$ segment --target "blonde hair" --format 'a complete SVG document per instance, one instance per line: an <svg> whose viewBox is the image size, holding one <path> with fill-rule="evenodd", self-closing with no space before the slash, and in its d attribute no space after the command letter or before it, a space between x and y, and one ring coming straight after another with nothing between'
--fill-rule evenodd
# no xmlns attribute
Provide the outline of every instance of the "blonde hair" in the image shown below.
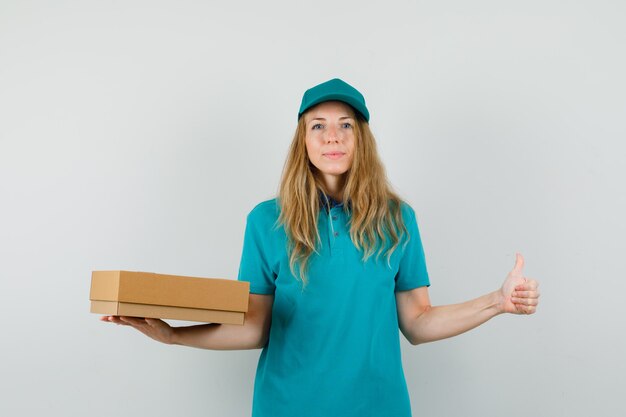
<svg viewBox="0 0 626 417"><path fill-rule="evenodd" d="M343 196L344 210L350 214L350 237L356 248L363 253L362 261L366 261L376 252L376 260L383 254L389 264L391 256L404 238L408 241L408 233L402 218L401 207L402 200L392 191L387 179L384 167L378 155L375 139L366 121L357 112L354 125L355 143L354 154L351 167L346 174ZM303 281L305 287L308 282L307 273L309 261L312 254L317 252L321 241L317 225L320 208L320 192L328 202L322 181L315 174L316 169L310 161L307 153L305 140L306 136L305 115L301 115L288 153L283 172L279 192L280 215L277 223L283 226L287 235L289 262L292 273Z"/></svg>

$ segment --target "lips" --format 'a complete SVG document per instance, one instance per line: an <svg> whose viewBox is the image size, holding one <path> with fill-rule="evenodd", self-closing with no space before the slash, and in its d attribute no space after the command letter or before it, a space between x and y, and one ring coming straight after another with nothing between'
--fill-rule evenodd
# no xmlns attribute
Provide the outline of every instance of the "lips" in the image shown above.
<svg viewBox="0 0 626 417"><path fill-rule="evenodd" d="M338 159L344 156L346 154L342 152L327 152L322 155L330 159Z"/></svg>

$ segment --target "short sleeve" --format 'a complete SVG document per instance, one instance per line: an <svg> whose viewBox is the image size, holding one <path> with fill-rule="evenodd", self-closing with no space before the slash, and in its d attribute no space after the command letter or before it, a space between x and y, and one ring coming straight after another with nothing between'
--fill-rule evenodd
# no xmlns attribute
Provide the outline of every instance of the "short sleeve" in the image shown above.
<svg viewBox="0 0 626 417"><path fill-rule="evenodd" d="M420 235L414 211L411 207L403 203L402 209L403 219L409 235L409 240L404 249L399 264L399 268L395 278L395 291L401 291L410 290L419 287L426 286L430 286L429 276L427 271L424 252Z"/></svg>
<svg viewBox="0 0 626 417"><path fill-rule="evenodd" d="M238 276L238 280L250 282L250 292L256 294L273 294L275 289L275 276L271 269L267 251L268 247L266 240L271 233L271 222L267 222L258 206L247 217L242 254Z"/></svg>

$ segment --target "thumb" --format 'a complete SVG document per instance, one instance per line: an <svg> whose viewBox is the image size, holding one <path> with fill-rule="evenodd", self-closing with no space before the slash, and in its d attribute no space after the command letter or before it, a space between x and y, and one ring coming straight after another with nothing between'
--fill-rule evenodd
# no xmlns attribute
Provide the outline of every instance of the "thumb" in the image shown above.
<svg viewBox="0 0 626 417"><path fill-rule="evenodd" d="M523 256L519 253L516 253L516 261L512 273L522 275L522 271L524 266L524 260Z"/></svg>

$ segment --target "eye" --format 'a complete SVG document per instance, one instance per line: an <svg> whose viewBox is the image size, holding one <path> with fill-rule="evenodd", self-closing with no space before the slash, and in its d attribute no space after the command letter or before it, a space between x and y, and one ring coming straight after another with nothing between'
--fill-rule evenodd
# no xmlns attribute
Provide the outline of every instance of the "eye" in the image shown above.
<svg viewBox="0 0 626 417"><path fill-rule="evenodd" d="M348 122L346 122L342 124L342 127L348 129L352 128L352 124Z"/></svg>
<svg viewBox="0 0 626 417"><path fill-rule="evenodd" d="M316 124L315 124L310 128L313 130L317 130L323 128L323 125L318 123Z"/></svg>

